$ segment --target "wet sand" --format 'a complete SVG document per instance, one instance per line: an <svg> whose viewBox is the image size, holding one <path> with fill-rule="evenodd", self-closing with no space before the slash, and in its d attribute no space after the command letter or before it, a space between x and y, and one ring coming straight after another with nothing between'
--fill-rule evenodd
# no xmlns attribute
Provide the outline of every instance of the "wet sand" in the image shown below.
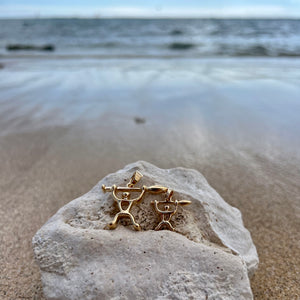
<svg viewBox="0 0 300 300"><path fill-rule="evenodd" d="M241 210L245 225L250 231L259 255L261 265L251 281L253 293L256 299L298 299L300 295L299 269L300 263L299 205L300 199L300 117L299 84L300 62L255 62L244 60L239 62L225 61L120 61L75 63L46 60L6 60L0 74L2 78L0 85L0 188L0 239L0 299L39 299L43 297L38 268L34 263L31 245L31 239L35 233L60 207L91 189L103 176L137 160L145 160L164 168L182 166L199 170L227 202ZM136 117L141 118L146 122L136 122Z"/></svg>

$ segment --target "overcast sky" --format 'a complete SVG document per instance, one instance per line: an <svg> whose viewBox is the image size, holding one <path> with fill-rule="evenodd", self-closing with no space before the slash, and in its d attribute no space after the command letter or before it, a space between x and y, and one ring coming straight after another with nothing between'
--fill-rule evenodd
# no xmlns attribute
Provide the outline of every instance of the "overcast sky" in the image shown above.
<svg viewBox="0 0 300 300"><path fill-rule="evenodd" d="M164 0L162 1L152 0L56 0L0 0L0 17L84 17L246 17L300 17L300 0L226 0L228 1L216 0Z"/></svg>

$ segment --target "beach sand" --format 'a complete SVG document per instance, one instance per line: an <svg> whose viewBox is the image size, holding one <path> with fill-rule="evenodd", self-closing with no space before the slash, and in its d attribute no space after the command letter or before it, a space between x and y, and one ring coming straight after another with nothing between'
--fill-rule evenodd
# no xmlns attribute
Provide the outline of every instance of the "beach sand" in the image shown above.
<svg viewBox="0 0 300 300"><path fill-rule="evenodd" d="M241 210L245 225L250 231L260 258L260 267L250 282L255 299L300 299L299 267L300 263L299 229L300 173L300 137L299 102L300 88L294 72L299 72L300 62L276 62L244 61L236 63L229 61L146 61L72 62L27 59L23 61L9 60L3 62L4 67L0 72L3 79L0 84L0 164L0 239L0 299L42 299L42 291L39 272L33 258L31 240L36 231L62 206L91 189L102 177L121 168L126 164L139 160L146 160L162 168L170 168L180 166L198 169L227 202Z"/></svg>

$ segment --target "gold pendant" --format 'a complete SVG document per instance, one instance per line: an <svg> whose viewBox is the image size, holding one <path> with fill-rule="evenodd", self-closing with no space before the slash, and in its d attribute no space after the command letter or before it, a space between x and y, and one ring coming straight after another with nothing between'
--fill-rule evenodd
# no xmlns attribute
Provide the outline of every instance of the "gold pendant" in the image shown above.
<svg viewBox="0 0 300 300"><path fill-rule="evenodd" d="M168 188L160 186L155 185L155 186L148 187L144 186L140 188L138 187L134 187L135 184L140 181L143 176L140 172L136 171L135 172L126 187L121 187L114 185L111 187L107 187L104 185L102 185L103 192L112 192L113 198L117 203L119 211L115 216L112 222L109 223L108 226L109 229L114 229L118 226L118 221L123 218L128 218L130 219L134 229L140 231L141 229L140 225L136 222L134 217L130 211L133 205L137 203L142 200L146 192L154 194L167 193ZM137 198L131 199L131 193L141 193ZM119 193L121 193L121 197L118 196Z"/></svg>
<svg viewBox="0 0 300 300"><path fill-rule="evenodd" d="M160 223L156 226L155 230L160 230L164 228L166 228L172 231L176 231L175 230L173 226L170 221L171 221L172 216L176 214L178 207L178 205L187 205L191 204L191 201L187 200L172 200L173 194L173 190L169 189L168 189L166 193L165 200L161 201L157 201L157 200L151 202L154 206L155 211L159 214L161 219Z"/></svg>

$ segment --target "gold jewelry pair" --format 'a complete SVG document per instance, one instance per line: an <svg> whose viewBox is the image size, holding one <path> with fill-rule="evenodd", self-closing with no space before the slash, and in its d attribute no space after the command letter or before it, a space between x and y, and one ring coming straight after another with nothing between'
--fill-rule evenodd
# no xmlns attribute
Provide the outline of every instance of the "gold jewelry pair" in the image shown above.
<svg viewBox="0 0 300 300"><path fill-rule="evenodd" d="M166 228L172 231L175 230L171 223L170 223L172 216L176 214L179 205L186 205L191 204L191 201L185 200L173 200L173 190L166 187L156 185L148 187L144 186L140 188L138 187L134 187L136 183L140 181L143 176L139 171L135 171L129 182L126 187L121 187L114 185L110 187L106 187L105 185L102 185L103 192L112 192L113 197L117 204L119 209L119 211L115 216L112 222L108 224L108 229L114 229L118 226L118 221L123 218L129 218L131 221L134 229L139 231L141 228L139 224L135 220L134 216L130 212L133 205L141 201L147 192L153 194L165 194L165 199L161 201L154 200L150 203L153 204L155 211L159 214L161 219L160 223L156 226L155 230L159 230L163 228ZM135 193L137 192L141 194L137 197L131 200L131 193ZM121 199L116 195L121 193Z"/></svg>

